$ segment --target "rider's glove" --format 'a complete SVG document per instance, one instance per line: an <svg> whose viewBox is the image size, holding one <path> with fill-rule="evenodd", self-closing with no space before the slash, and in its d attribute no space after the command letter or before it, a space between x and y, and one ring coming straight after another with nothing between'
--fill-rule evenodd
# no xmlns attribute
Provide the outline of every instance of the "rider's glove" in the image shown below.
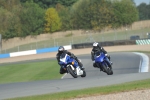
<svg viewBox="0 0 150 100"><path fill-rule="evenodd" d="M105 56L108 56L108 54L105 54Z"/></svg>
<svg viewBox="0 0 150 100"><path fill-rule="evenodd" d="M92 62L95 63L95 61Z"/></svg>

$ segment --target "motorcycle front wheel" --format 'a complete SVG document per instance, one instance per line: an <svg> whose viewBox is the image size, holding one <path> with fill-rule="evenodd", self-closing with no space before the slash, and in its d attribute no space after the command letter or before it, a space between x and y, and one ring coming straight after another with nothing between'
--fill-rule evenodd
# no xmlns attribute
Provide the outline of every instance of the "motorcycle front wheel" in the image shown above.
<svg viewBox="0 0 150 100"><path fill-rule="evenodd" d="M112 75L113 73L112 69L106 64L108 63L104 63L103 66L104 71L108 74L106 75Z"/></svg>
<svg viewBox="0 0 150 100"><path fill-rule="evenodd" d="M68 66L67 69L70 74L75 78L77 78L78 77L76 71L74 70L72 70L71 66Z"/></svg>

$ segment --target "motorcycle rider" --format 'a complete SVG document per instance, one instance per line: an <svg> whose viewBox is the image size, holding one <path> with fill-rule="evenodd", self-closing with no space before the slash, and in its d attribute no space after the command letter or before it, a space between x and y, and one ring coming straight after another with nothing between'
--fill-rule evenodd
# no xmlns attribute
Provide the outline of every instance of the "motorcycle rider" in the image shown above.
<svg viewBox="0 0 150 100"><path fill-rule="evenodd" d="M85 69L83 68L83 64L82 64L80 60L79 62L79 59L72 53L66 50L65 50L63 46L60 46L58 49L58 54L57 52L56 57L59 65L62 66L59 64L60 60L60 57L62 53L66 53L67 54L73 58L78 62L80 69ZM62 74L66 73L66 69L65 71L61 66L60 70L60 74Z"/></svg>
<svg viewBox="0 0 150 100"><path fill-rule="evenodd" d="M94 56L97 51L103 52L105 55L106 56L107 56L112 66L112 62L110 61L110 57L107 53L107 51L105 51L103 47L100 46L98 42L94 42L93 45L93 47L91 53L91 58L93 62L93 67L98 67L95 62L94 60Z"/></svg>

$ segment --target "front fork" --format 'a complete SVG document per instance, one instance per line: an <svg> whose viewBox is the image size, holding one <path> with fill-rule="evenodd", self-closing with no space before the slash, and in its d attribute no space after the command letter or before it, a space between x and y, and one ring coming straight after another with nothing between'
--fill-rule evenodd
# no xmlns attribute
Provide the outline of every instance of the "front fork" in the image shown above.
<svg viewBox="0 0 150 100"><path fill-rule="evenodd" d="M110 61L110 59L106 57L106 62L109 67L112 68Z"/></svg>
<svg viewBox="0 0 150 100"><path fill-rule="evenodd" d="M104 70L102 64L107 63L108 67L112 69L112 67L109 61L107 61L100 63L96 63L96 65L99 66L97 67L101 69L99 70Z"/></svg>

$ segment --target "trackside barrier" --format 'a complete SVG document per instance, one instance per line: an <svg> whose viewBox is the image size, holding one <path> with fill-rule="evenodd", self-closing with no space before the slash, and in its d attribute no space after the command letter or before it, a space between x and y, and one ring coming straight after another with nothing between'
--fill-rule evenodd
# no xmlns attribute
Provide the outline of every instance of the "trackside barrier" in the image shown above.
<svg viewBox="0 0 150 100"><path fill-rule="evenodd" d="M18 52L10 53L10 57L22 56L27 55L36 54L36 50L28 50L30 51L26 51Z"/></svg>
<svg viewBox="0 0 150 100"><path fill-rule="evenodd" d="M0 54L0 58L7 58L21 56L30 55L34 54L38 54L50 52L56 52L58 49L58 47L54 47L50 48L46 48L34 50L23 51L19 52L15 52L7 54ZM67 45L63 47L66 49L64 50L68 50L72 49L72 46L71 45Z"/></svg>
<svg viewBox="0 0 150 100"><path fill-rule="evenodd" d="M111 46L124 45L136 45L136 41L134 40L120 40L116 41L109 41L101 42L97 42L102 46ZM72 44L72 49L76 49L87 48L92 47L93 43L93 42L89 43L84 43L76 44Z"/></svg>
<svg viewBox="0 0 150 100"><path fill-rule="evenodd" d="M58 47L54 47L50 48L38 49L36 50L36 54L38 54L50 52L54 52L58 50Z"/></svg>
<svg viewBox="0 0 150 100"><path fill-rule="evenodd" d="M147 39L143 40L136 40L136 44L139 45L150 44L150 39Z"/></svg>
<svg viewBox="0 0 150 100"><path fill-rule="evenodd" d="M0 54L0 58L9 58L10 56L10 54Z"/></svg>
<svg viewBox="0 0 150 100"><path fill-rule="evenodd" d="M38 49L36 50L36 54L46 53L49 52L53 52L58 51L58 48L60 47L54 47L50 48ZM72 49L72 46L71 45L67 45L63 47L66 49L64 50L68 50Z"/></svg>

